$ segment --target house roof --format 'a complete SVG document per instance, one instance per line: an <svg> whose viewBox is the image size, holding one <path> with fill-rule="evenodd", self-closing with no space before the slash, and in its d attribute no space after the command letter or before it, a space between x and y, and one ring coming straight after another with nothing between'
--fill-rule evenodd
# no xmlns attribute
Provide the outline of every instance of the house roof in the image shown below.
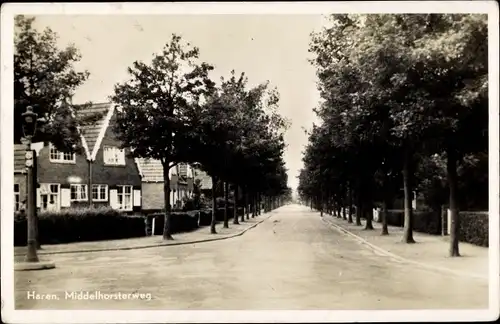
<svg viewBox="0 0 500 324"><path fill-rule="evenodd" d="M93 104L79 110L79 113L84 117L97 113L103 114L103 117L96 123L83 126L81 130L83 139L84 139L87 152L88 158L94 160L103 138L114 110L113 104L109 103L96 103L98 104Z"/></svg>
<svg viewBox="0 0 500 324"><path fill-rule="evenodd" d="M155 159L136 158L135 161L142 177L142 182L163 182L163 167L160 161Z"/></svg>
<svg viewBox="0 0 500 324"><path fill-rule="evenodd" d="M26 172L25 169L26 167L25 162L25 158L26 146L17 144L15 145L14 146L14 172L17 173L22 173Z"/></svg>

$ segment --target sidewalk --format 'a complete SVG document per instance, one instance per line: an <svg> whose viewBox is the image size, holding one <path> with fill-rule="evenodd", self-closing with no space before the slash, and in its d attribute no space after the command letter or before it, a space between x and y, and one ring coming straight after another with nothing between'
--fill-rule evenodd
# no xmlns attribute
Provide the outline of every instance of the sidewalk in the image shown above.
<svg viewBox="0 0 500 324"><path fill-rule="evenodd" d="M237 225L232 224L232 218L230 221L229 228L222 228L222 222L217 224L216 228L217 234L210 234L210 226L201 227L191 232L172 234L174 240L168 241L164 241L161 235L126 239L88 242L81 242L62 244L42 245L42 250L37 251L39 255L43 255L69 253L76 253L106 251L111 250L126 250L162 246L199 243L225 239L241 235L248 230L256 226L273 215L271 212L241 222ZM14 247L14 253L16 261L20 261L26 254L26 247Z"/></svg>
<svg viewBox="0 0 500 324"><path fill-rule="evenodd" d="M459 246L461 257L452 258L448 256L449 244L449 236L445 237L419 233L414 231L413 234L416 244L408 244L402 243L403 228L391 226L388 227L389 235L385 236L380 236L382 224L373 221L374 230L364 230L365 220L361 220L363 226L357 226L353 224L349 224L346 220L329 215L325 215L322 220L335 227L339 230L343 230L355 235L359 241L384 254L404 262L413 263L419 266L442 271L450 272L461 275L484 279L488 280L488 271L489 265L488 248L476 246L471 244L460 242Z"/></svg>

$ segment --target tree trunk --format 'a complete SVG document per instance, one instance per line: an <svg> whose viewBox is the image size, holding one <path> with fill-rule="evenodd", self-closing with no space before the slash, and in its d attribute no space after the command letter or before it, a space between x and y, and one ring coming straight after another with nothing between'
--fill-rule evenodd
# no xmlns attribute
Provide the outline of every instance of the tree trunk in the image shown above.
<svg viewBox="0 0 500 324"><path fill-rule="evenodd" d="M241 218L243 222L245 218L245 214L246 214L246 218L249 219L250 210L251 200L251 195L248 191L245 197L245 210Z"/></svg>
<svg viewBox="0 0 500 324"><path fill-rule="evenodd" d="M213 234L217 234L216 229L216 213L217 209L216 196L216 192L217 178L214 176L212 176L212 216L210 229L210 233Z"/></svg>
<svg viewBox="0 0 500 324"><path fill-rule="evenodd" d="M256 192L253 196L252 201L252 207L251 205L252 210L251 217L256 217L257 215L257 196Z"/></svg>
<svg viewBox="0 0 500 324"><path fill-rule="evenodd" d="M457 168L457 157L456 152L452 149L447 149L447 177L449 188L450 221L450 242L449 253L450 257L455 257L460 256L459 249L459 229L460 221L458 207L458 188L457 181L458 183Z"/></svg>
<svg viewBox="0 0 500 324"><path fill-rule="evenodd" d="M255 194L252 194L251 197L250 206L250 210L251 218L254 218L255 216Z"/></svg>
<svg viewBox="0 0 500 324"><path fill-rule="evenodd" d="M224 196L225 200L224 215L224 219L223 228L229 228L228 223L228 203L229 189L229 185L228 181L225 181L224 184Z"/></svg>
<svg viewBox="0 0 500 324"><path fill-rule="evenodd" d="M372 183L371 179L366 179L366 190L364 190L364 201L365 217L366 221L365 226L365 230L373 230L373 212L372 191Z"/></svg>
<svg viewBox="0 0 500 324"><path fill-rule="evenodd" d="M258 197L257 204L257 215L260 216L262 212L262 205L261 194L259 193L257 197Z"/></svg>
<svg viewBox="0 0 500 324"><path fill-rule="evenodd" d="M373 209L370 203L367 203L365 206L365 217L366 221L365 226L365 230L374 230L372 221L373 219Z"/></svg>
<svg viewBox="0 0 500 324"><path fill-rule="evenodd" d="M239 186L236 182L235 184L234 195L234 207L233 205L234 211L233 222L234 224L238 224L238 206L239 190ZM242 188L242 193L244 197L245 195L245 190L246 189ZM244 216L244 211L243 214Z"/></svg>
<svg viewBox="0 0 500 324"><path fill-rule="evenodd" d="M351 184L349 184L348 193L348 223L353 223L352 213L353 211L352 205L353 201L353 194L351 186Z"/></svg>
<svg viewBox="0 0 500 324"><path fill-rule="evenodd" d="M361 217L362 209L361 198L359 193L360 192L356 193L356 222L356 226L361 226Z"/></svg>
<svg viewBox="0 0 500 324"><path fill-rule="evenodd" d="M169 174L170 166L168 161L164 161L163 166L164 189L164 195L165 215L163 233L163 240L173 240L173 237L171 235L171 217L170 188L170 179Z"/></svg>
<svg viewBox="0 0 500 324"><path fill-rule="evenodd" d="M403 242L411 244L415 242L413 236L413 219L412 196L412 180L413 176L412 171L410 167L411 161L411 153L408 148L405 153L403 169L404 191L404 223Z"/></svg>
<svg viewBox="0 0 500 324"><path fill-rule="evenodd" d="M387 220L388 216L388 212L387 207L388 209L387 197L384 197L381 214L382 222L382 230L381 235L387 235L389 234L388 229L388 225Z"/></svg>
<svg viewBox="0 0 500 324"><path fill-rule="evenodd" d="M239 225L237 202L238 192L239 187L238 184L235 183L234 195L235 197L234 211L233 224ZM244 200L243 207L244 205L243 212L242 216L244 219L245 211L247 208L247 201L246 190L243 186L242 190L242 194L244 198Z"/></svg>
<svg viewBox="0 0 500 324"><path fill-rule="evenodd" d="M255 196L255 206L254 204L255 212L255 216L259 216L259 197L258 192Z"/></svg>

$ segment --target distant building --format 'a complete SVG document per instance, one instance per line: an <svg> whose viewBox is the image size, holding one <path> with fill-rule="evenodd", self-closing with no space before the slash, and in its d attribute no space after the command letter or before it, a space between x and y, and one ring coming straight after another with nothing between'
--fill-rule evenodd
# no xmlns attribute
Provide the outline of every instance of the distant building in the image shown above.
<svg viewBox="0 0 500 324"><path fill-rule="evenodd" d="M201 189L204 190L208 190L212 189L212 179L206 172L199 169L194 169L193 172L195 182L198 178L201 182Z"/></svg>
<svg viewBox="0 0 500 324"><path fill-rule="evenodd" d="M159 160L138 158L135 160L141 176L143 197L143 203L142 207L143 211L148 212L163 210L165 206L164 199L164 189L163 166ZM169 173L170 183L170 202L172 207L181 207L183 199L192 197L193 187L193 177L191 167L186 164L180 164L170 169Z"/></svg>

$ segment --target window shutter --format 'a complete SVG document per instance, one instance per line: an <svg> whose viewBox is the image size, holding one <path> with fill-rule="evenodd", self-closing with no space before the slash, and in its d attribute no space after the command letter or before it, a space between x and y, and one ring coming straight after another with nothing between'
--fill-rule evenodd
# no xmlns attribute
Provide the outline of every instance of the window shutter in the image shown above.
<svg viewBox="0 0 500 324"><path fill-rule="evenodd" d="M133 206L141 206L141 190L134 190L133 193Z"/></svg>
<svg viewBox="0 0 500 324"><path fill-rule="evenodd" d="M71 190L68 188L62 188L61 191L61 207L70 207L71 203L70 197L71 195Z"/></svg>
<svg viewBox="0 0 500 324"><path fill-rule="evenodd" d="M110 207L114 209L118 209L119 208L118 203L118 194L116 189L113 189L109 191L110 199Z"/></svg>
<svg viewBox="0 0 500 324"><path fill-rule="evenodd" d="M41 190L42 189L38 188L36 190L36 207L39 208L41 207L41 201L42 203L41 194Z"/></svg>

